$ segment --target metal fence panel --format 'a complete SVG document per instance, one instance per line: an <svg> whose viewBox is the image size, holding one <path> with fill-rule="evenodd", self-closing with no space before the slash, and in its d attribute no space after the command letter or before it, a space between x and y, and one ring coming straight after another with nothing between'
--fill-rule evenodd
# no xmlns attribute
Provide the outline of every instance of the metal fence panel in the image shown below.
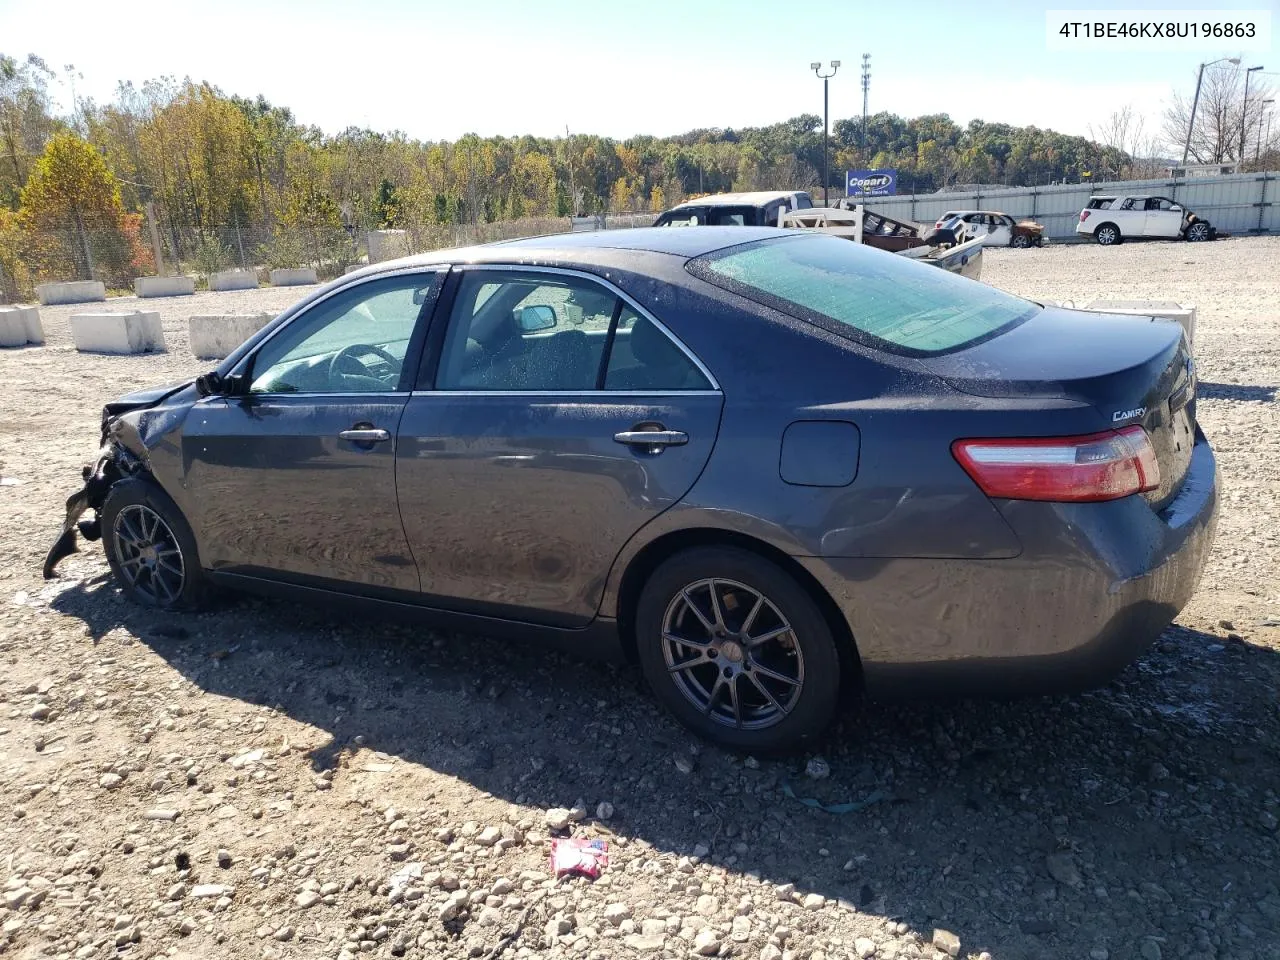
<svg viewBox="0 0 1280 960"><path fill-rule="evenodd" d="M1048 238L1058 239L1074 238L1079 214L1091 196L1113 194L1154 194L1166 196L1183 204L1222 230L1236 235L1280 230L1280 173L1270 172L1183 179L1160 179L1038 186L901 196L871 199L866 206L891 217L923 223L935 221L946 211L968 209L997 210L1019 218L1030 217L1044 224Z"/></svg>

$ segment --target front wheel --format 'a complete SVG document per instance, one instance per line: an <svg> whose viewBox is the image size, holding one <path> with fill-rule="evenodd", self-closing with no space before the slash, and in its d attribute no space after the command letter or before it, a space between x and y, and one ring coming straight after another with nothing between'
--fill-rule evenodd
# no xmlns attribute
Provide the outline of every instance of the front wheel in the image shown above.
<svg viewBox="0 0 1280 960"><path fill-rule="evenodd" d="M1191 242L1201 242L1209 240L1211 236L1211 228L1209 224L1204 222L1196 222L1188 227L1185 235L1187 240Z"/></svg>
<svg viewBox="0 0 1280 960"><path fill-rule="evenodd" d="M758 555L735 548L695 548L671 557L652 574L641 593L635 619L640 666L656 695L679 720L704 738L733 749L766 753L794 748L819 737L835 716L840 686L840 659L832 631L814 600L788 573Z"/></svg>
<svg viewBox="0 0 1280 960"><path fill-rule="evenodd" d="M1011 242L1011 246L1021 249L1029 248L1032 244L1031 238L1029 236L1020 234L1014 236Z"/></svg>
<svg viewBox="0 0 1280 960"><path fill-rule="evenodd" d="M1095 240L1100 245L1117 245L1121 240L1121 233L1116 225L1109 223L1104 223L1098 227L1095 233Z"/></svg>
<svg viewBox="0 0 1280 960"><path fill-rule="evenodd" d="M207 585L199 565L194 535L179 509L158 485L143 478L128 478L113 485L106 498L101 513L102 538L108 562L115 577L131 600L146 606L176 610L198 608L207 597Z"/></svg>

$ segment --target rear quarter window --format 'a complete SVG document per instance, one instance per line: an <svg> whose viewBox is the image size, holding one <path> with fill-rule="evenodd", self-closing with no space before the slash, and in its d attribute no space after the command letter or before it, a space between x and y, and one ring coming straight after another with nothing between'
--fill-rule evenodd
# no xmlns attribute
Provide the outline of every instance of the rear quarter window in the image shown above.
<svg viewBox="0 0 1280 960"><path fill-rule="evenodd" d="M922 356L951 352L993 337L1031 317L1041 309L1037 304L1006 294L991 287L932 266L835 237L807 236L763 241L728 248L689 262L689 272L708 282L851 339L895 353Z"/></svg>
<svg viewBox="0 0 1280 960"><path fill-rule="evenodd" d="M1109 209L1113 202L1114 198L1092 198L1088 204L1088 209Z"/></svg>

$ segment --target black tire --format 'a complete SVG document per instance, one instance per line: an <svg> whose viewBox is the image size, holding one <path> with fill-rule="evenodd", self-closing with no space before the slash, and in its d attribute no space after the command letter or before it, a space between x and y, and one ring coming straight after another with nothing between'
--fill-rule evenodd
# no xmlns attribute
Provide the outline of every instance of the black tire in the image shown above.
<svg viewBox="0 0 1280 960"><path fill-rule="evenodd" d="M1185 239L1190 242L1204 242L1210 240L1213 234L1213 230L1207 222L1202 221L1198 221L1188 226L1185 235Z"/></svg>
<svg viewBox="0 0 1280 960"><path fill-rule="evenodd" d="M105 553L113 574L127 597L142 605L169 610L195 610L208 600L209 588L199 564L195 538L189 525L172 499L155 483L146 479L134 477L121 480L112 486L101 510L101 532ZM150 543L150 549L139 549L139 543Z"/></svg>
<svg viewBox="0 0 1280 960"><path fill-rule="evenodd" d="M1122 235L1117 225L1113 223L1108 222L1099 225L1096 229L1094 235L1096 242L1100 245L1116 245L1122 242Z"/></svg>
<svg viewBox="0 0 1280 960"><path fill-rule="evenodd" d="M818 738L836 715L840 689L841 658L830 626L810 594L788 573L754 553L731 547L705 547L686 550L668 559L651 574L640 595L635 618L637 649L641 668L656 697L685 725L704 738L732 749L766 754L795 749ZM707 645L702 650L666 639L677 636ZM710 591L716 591L721 617L714 617ZM708 626L717 622L726 629L717 640ZM709 706L703 706L698 693L710 693ZM747 644L748 637L757 640L754 648Z"/></svg>
<svg viewBox="0 0 1280 960"><path fill-rule="evenodd" d="M1013 237L1010 246L1021 249L1025 249L1032 246L1032 241L1029 236L1022 234L1018 234Z"/></svg>

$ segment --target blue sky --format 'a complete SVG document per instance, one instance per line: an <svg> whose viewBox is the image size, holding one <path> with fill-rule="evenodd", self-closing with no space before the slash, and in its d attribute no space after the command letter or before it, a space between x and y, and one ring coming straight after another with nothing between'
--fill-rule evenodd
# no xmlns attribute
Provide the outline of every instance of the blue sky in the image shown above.
<svg viewBox="0 0 1280 960"><path fill-rule="evenodd" d="M0 50L11 55L39 54L56 68L75 63L78 95L108 100L118 80L140 81L163 74L209 80L230 93L264 96L330 133L351 124L405 132L421 139L452 139L463 133L555 135L569 129L623 137L642 132L665 135L700 126L748 126L778 121L805 111L821 113L822 87L807 66L815 60L843 62L830 87L832 120L860 113L859 63L862 52L872 53L871 108L909 116L943 111L962 123L974 118L1036 125L1084 135L1116 108L1130 103L1153 131L1174 85L1190 90L1198 62L1240 53L1226 40L1183 52L1059 52L1046 49L1045 10L1104 7L1105 3L956 1L883 4L849 0L654 0L626 4L587 0L484 0L472 3L431 0L222 0L216 4L145 0L109 4L99 0L0 0ZM1278 29L1280 0L1227 1L1219 9L1269 10ZM1261 63L1280 74L1280 57L1274 49L1245 54L1246 65ZM1163 10L1211 6L1130 0L1124 8Z"/></svg>

